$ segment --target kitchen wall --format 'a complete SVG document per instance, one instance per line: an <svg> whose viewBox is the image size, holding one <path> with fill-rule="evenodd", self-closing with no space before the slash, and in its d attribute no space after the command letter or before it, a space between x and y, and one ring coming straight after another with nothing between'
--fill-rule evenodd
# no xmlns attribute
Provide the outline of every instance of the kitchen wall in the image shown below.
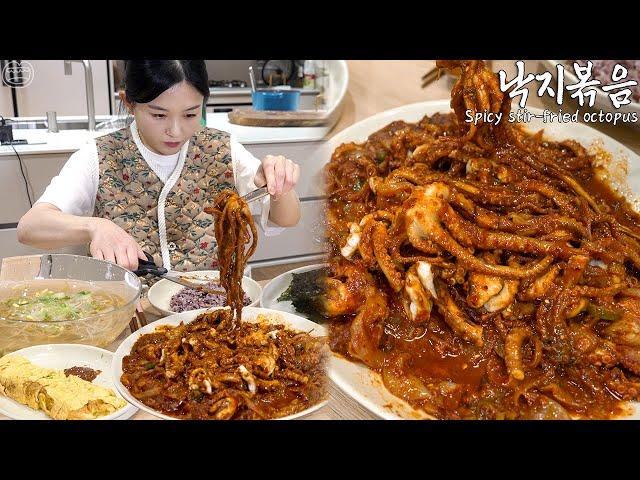
<svg viewBox="0 0 640 480"><path fill-rule="evenodd" d="M205 60L208 75L210 80L241 80L249 84L249 76L248 67L255 64L255 60Z"/></svg>
<svg viewBox="0 0 640 480"><path fill-rule="evenodd" d="M7 87L0 84L0 114L4 116L13 116L13 111L11 89Z"/></svg>
<svg viewBox="0 0 640 480"><path fill-rule="evenodd" d="M47 111L56 111L58 116L67 115L79 115L86 116L87 112L85 92L84 70L81 64L74 62L72 66L72 74L67 77L64 73L64 60L27 60L33 67L34 74L32 83L27 87L15 89L18 102L19 116L45 116ZM110 115L110 105L108 71L108 60L91 60L95 103L95 111L97 115ZM4 116L14 116L11 98L11 89L3 85L0 89L0 114Z"/></svg>

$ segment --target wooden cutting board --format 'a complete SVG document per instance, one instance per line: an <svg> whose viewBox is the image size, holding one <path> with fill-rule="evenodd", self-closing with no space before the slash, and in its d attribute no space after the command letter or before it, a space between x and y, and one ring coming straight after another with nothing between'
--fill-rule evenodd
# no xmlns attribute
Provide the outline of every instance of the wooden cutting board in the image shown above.
<svg viewBox="0 0 640 480"><path fill-rule="evenodd" d="M304 111L258 111L251 109L237 109L229 113L228 116L230 123L247 126L272 127L309 127L322 126L328 124L329 120L328 112Z"/></svg>

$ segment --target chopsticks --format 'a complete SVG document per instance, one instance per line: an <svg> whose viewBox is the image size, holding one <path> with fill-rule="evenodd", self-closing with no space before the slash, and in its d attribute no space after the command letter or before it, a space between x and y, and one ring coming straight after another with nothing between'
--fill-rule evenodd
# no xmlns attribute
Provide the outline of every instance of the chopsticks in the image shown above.
<svg viewBox="0 0 640 480"><path fill-rule="evenodd" d="M137 317L138 316L134 315L131 320L129 324L129 326L131 333L133 333L139 328L137 322Z"/></svg>
<svg viewBox="0 0 640 480"><path fill-rule="evenodd" d="M136 311L129 324L130 331L132 333L148 324L148 321L140 303L136 304Z"/></svg>
<svg viewBox="0 0 640 480"><path fill-rule="evenodd" d="M141 328L147 325L148 321L144 312L141 307L138 311L138 308L136 311L136 315Z"/></svg>
<svg viewBox="0 0 640 480"><path fill-rule="evenodd" d="M182 285L192 289L204 292L204 293L217 295L226 294L225 290L220 290L207 287L202 284L198 284L181 278ZM164 277L168 279L168 277Z"/></svg>
<svg viewBox="0 0 640 480"><path fill-rule="evenodd" d="M421 77L422 83L421 88L423 89L430 84L440 78L440 74L441 70L438 66L434 67L426 73Z"/></svg>

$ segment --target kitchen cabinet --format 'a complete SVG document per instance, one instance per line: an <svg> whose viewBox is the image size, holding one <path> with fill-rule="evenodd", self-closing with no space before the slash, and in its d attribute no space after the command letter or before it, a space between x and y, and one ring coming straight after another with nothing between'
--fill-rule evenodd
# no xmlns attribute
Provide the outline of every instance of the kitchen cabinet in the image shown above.
<svg viewBox="0 0 640 480"><path fill-rule="evenodd" d="M0 203L0 224L6 224L17 223L22 215L27 212L30 207L28 201L25 184L20 171L20 167L17 156L12 155L0 156L0 191L3 199L9 200ZM57 175L71 154L63 154L31 155L21 154L25 173L30 189L32 201L36 201L41 196L53 177Z"/></svg>
<svg viewBox="0 0 640 480"><path fill-rule="evenodd" d="M324 233L323 210L325 202L324 197L324 181L322 175L322 169L329 157L325 155L326 151L325 142L321 142L304 142L249 144L245 143L246 149L260 160L269 154L276 155L283 155L300 165L301 173L299 181L295 188L301 201L301 220L295 227L285 229L278 237L265 238L261 232L258 242L258 247L250 263L262 265L275 264L285 262L298 261L311 256L318 258L325 252L322 241Z"/></svg>
<svg viewBox="0 0 640 480"><path fill-rule="evenodd" d="M322 239L324 234L323 217L324 200L301 201L301 220L295 227L287 228L277 236L265 237L259 228L258 246L249 263L253 264L272 264L284 262L299 261L296 257L319 256L323 254L324 248Z"/></svg>
<svg viewBox="0 0 640 480"><path fill-rule="evenodd" d="M318 153L324 150L324 146L326 142L295 142L274 144L270 143L260 144L244 144L245 148L257 158L261 160L267 155L282 155L292 160L300 165L301 172L299 181L296 187L296 191L301 200L318 198L324 195L324 182L322 176L322 170L329 157L324 158Z"/></svg>
<svg viewBox="0 0 640 480"><path fill-rule="evenodd" d="M19 220L30 208L17 157L10 155L0 156L0 192L3 200L0 204L0 259L6 257L39 253L44 251L18 243L15 227ZM34 155L21 154L25 173L34 202L41 196L51 180L60 170L69 157L70 153L58 154ZM86 247L80 246L54 250L58 253L68 253L85 254Z"/></svg>
<svg viewBox="0 0 640 480"><path fill-rule="evenodd" d="M16 223L23 214L29 209L29 205L25 185L21 175L18 160L6 157L0 157L0 189L3 201L0 204L0 225Z"/></svg>

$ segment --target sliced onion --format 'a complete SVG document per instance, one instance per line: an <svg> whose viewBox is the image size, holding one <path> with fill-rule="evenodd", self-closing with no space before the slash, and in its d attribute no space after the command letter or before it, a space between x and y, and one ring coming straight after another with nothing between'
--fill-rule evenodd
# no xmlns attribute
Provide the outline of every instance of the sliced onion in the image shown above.
<svg viewBox="0 0 640 480"><path fill-rule="evenodd" d="M544 404L536 406L533 411L526 416L525 419L536 420L570 420L571 418L565 408L563 407L557 402L545 396L544 397Z"/></svg>
<svg viewBox="0 0 640 480"><path fill-rule="evenodd" d="M621 291L621 294L627 296L636 298L640 298L640 288L628 288L626 289Z"/></svg>
<svg viewBox="0 0 640 480"><path fill-rule="evenodd" d="M403 375L398 374L395 369L385 366L382 371L382 378L385 385L390 392L399 397L409 402L433 401L434 395L421 380L414 375L409 374Z"/></svg>

